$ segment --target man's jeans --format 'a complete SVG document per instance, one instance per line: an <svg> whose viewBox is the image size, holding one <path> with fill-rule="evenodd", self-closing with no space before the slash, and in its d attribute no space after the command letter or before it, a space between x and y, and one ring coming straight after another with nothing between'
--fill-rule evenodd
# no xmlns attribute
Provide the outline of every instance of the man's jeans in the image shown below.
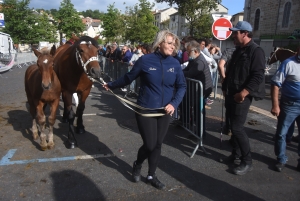
<svg viewBox="0 0 300 201"><path fill-rule="evenodd" d="M300 101L296 102L292 101L282 100L280 102L280 112L278 117L277 128L275 138L275 147L274 145L275 154L277 157L278 162L285 164L286 163L288 158L286 155L286 136L291 125L296 119L296 122L299 129L300 123ZM298 143L298 153L300 157L300 143ZM299 164L300 162L300 158L299 160Z"/></svg>
<svg viewBox="0 0 300 201"><path fill-rule="evenodd" d="M245 131L244 126L250 106L252 102L252 97L246 96L243 102L239 103L235 102L233 95L226 95L225 99L225 103L226 111L227 112L230 119L230 126L233 136L233 146L232 155L241 159L242 162L246 164L252 164L252 160L250 150L250 146L249 139Z"/></svg>

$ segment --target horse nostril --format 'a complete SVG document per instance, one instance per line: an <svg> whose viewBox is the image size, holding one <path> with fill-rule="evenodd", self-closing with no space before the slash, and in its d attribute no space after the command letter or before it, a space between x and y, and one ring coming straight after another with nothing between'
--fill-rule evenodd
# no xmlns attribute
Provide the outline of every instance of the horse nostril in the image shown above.
<svg viewBox="0 0 300 201"><path fill-rule="evenodd" d="M97 78L99 78L101 73L100 72L100 71L96 69L93 67L92 67L90 71L90 72L92 76L92 77Z"/></svg>

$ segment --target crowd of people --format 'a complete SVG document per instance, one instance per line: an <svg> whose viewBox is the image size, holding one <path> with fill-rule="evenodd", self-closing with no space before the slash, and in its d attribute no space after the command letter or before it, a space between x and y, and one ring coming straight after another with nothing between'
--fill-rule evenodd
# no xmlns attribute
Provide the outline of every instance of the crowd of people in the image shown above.
<svg viewBox="0 0 300 201"><path fill-rule="evenodd" d="M222 91L225 98L226 118L226 123L225 127L226 133L231 135L232 153L227 157L219 159L221 163L232 163L237 164L232 171L235 175L244 175L253 169L249 138L244 128L250 106L253 100L262 100L265 95L265 83L264 79L265 57L263 49L252 40L252 27L247 21L239 21L235 27L231 28L233 41L235 48L227 49L222 53L219 47L213 44L208 39L198 39L188 36L180 40L177 36L166 30L158 32L154 43L150 45L146 44L134 46L123 45L120 50L116 43L99 47L99 54L106 57L112 61L128 62L130 68L129 72L117 80L104 85L107 90L120 88L133 83L136 78L141 77L141 83L137 100L137 105L150 109L149 113L154 113L164 111L165 115L152 117L143 116L144 110L139 110L136 119L143 142L137 153L137 158L133 165L132 176L135 183L141 180L140 173L144 160L148 159L148 171L147 182L158 189L164 189L165 185L159 181L155 173L160 155L162 143L167 132L170 116L182 101L184 96L191 89L187 89L185 78L200 80L203 85L203 97L206 104L212 104L210 97L213 87L216 83L217 69L219 72L222 85ZM286 134L292 122L296 121L300 126L300 100L299 87L300 51L300 46L297 55L282 63L272 80L272 114L279 117L275 139L275 154L278 158L274 169L281 172L287 162L287 157L285 153L286 145ZM278 91L282 87L282 96L279 102ZM300 171L300 158L296 169ZM300 143L297 150L300 157ZM205 132L205 120L202 128ZM205 118L205 107L203 112Z"/></svg>

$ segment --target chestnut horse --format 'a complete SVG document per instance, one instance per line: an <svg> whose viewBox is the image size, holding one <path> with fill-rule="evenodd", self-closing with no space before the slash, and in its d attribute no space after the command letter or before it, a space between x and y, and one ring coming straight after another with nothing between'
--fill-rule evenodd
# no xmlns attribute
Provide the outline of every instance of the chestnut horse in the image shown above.
<svg viewBox="0 0 300 201"><path fill-rule="evenodd" d="M51 149L54 147L53 136L53 126L55 122L56 118L56 113L59 103L60 99L61 87L59 80L56 74L53 69L53 56L55 52L55 46L53 46L50 53L48 52L50 51L44 48L40 51L33 48L34 53L37 57L37 63L32 65L28 67L25 73L25 89L30 109L29 110L31 115L33 119L32 127L33 139L37 141L38 135L37 123L40 133L40 145L42 150ZM48 135L45 134L46 116L45 118L44 109L47 103L50 105L50 114L48 118L49 126L49 131Z"/></svg>
<svg viewBox="0 0 300 201"><path fill-rule="evenodd" d="M101 74L101 69L98 60L98 45L97 41L98 37L92 38L88 36L82 36L79 38L73 35L72 39L75 39L75 43L73 45L65 44L59 47L59 51L55 54L54 59L54 69L61 83L62 89L62 96L64 104L63 122L69 122L68 143L70 144L67 144L68 148L73 148L73 144L78 144L74 135L74 126L73 126L75 115L72 108L72 97L73 93L78 93L79 103L76 112L77 120L77 124L76 131L81 134L86 132L85 131L82 118L85 107L85 102L90 92L92 86L92 82L90 78L99 79ZM73 142L70 138L70 132L75 140Z"/></svg>
<svg viewBox="0 0 300 201"><path fill-rule="evenodd" d="M288 58L295 55L296 53L291 50L282 48L277 48L272 52L270 53L270 57L268 59L267 64L270 65L278 61L282 62Z"/></svg>

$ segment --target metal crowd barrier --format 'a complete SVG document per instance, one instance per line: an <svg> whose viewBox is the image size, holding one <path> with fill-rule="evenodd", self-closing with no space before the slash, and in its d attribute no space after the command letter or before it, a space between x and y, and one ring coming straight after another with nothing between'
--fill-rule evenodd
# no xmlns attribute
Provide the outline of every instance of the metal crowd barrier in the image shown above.
<svg viewBox="0 0 300 201"><path fill-rule="evenodd" d="M197 144L190 158L192 158L200 146L205 154L207 153L203 145L203 136L205 128L203 127L205 119L204 118L204 113L205 109L204 107L203 86L201 82L202 81L186 78L187 90L182 102L180 105L175 111L172 117L174 122L171 122L180 126L191 134L197 138ZM115 80L122 76L130 70L128 63L116 62L112 62L108 59L102 56L99 56L99 62L100 66L105 74L109 77L111 81ZM135 86L135 92L139 92L138 91L140 85L140 81L138 77Z"/></svg>
<svg viewBox="0 0 300 201"><path fill-rule="evenodd" d="M205 110L204 106L203 87L202 82L194 79L186 78L187 89L184 97L180 105L176 110L173 115L174 123L179 125L191 134L197 138L197 144L190 158L192 158L200 146L205 154L207 153L203 145L203 138L205 127L204 129L205 121L204 114Z"/></svg>
<svg viewBox="0 0 300 201"><path fill-rule="evenodd" d="M109 77L111 82L112 81L115 80L122 76L129 71L130 71L130 67L128 63L126 63L115 61L113 62L109 59L103 56L99 56L99 63L102 70L105 74L105 75ZM139 89L140 84L139 77L136 81L134 89L134 90L137 94ZM127 90L129 91L129 85Z"/></svg>
<svg viewBox="0 0 300 201"><path fill-rule="evenodd" d="M2 73L9 72L7 71L12 71L13 68L20 68L27 67L32 64L36 63L36 56L33 54L35 53L13 53L9 54L0 54L0 77L2 77Z"/></svg>

